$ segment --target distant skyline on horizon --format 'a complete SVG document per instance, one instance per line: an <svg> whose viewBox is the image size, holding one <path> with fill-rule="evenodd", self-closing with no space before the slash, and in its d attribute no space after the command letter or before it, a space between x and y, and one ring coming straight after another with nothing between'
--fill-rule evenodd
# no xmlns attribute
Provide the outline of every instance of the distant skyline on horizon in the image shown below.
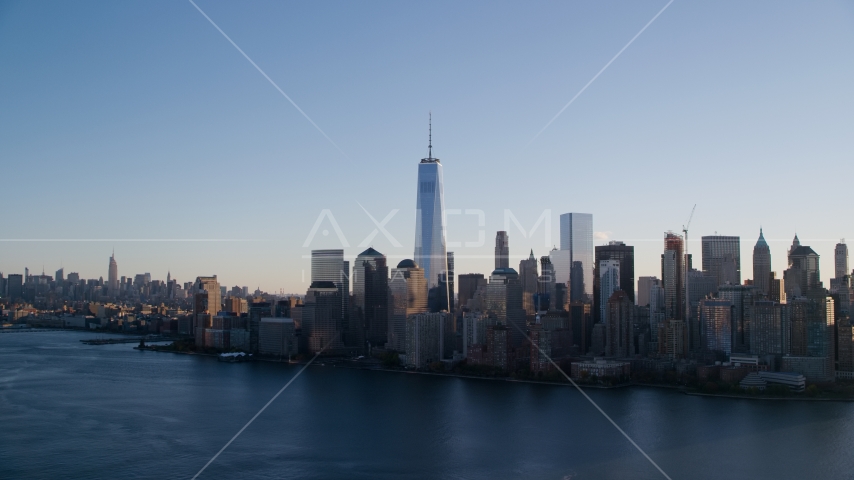
<svg viewBox="0 0 854 480"><path fill-rule="evenodd" d="M197 276L217 274L223 284L297 293L308 287L310 249L342 247L327 218L308 247L305 242L324 209L330 211L347 241L346 256L352 258L370 245L391 258L413 258L418 160L427 154L427 116L433 111L433 154L443 160L448 237L458 273L491 273L494 232L508 230L511 268L532 249L538 258L557 245L560 213L593 213L594 246L616 239L635 246L635 276L659 276L664 231L680 232L695 203L698 207L689 232L689 250L699 267L701 236L717 233L741 237L742 278L752 278L752 249L763 226L777 274L786 268L786 251L796 233L821 256L823 283L833 276L833 249L840 238L854 238L854 228L846 219L847 189L835 187L834 178L851 171L854 122L854 63L841 61L854 49L854 4L839 1L816 4L673 2L542 134L536 135L668 2L585 3L437 2L429 5L382 2L360 5L338 2L282 4L270 1L245 4L200 0L195 3L317 124L317 130L188 2L113 3L7 2L0 6L0 75L0 158L6 159L4 192L8 207L0 210L0 272L58 270L107 279L109 253L115 246L119 276L150 272L153 278L192 281ZM551 236L545 237L544 221L530 234L545 210L550 210ZM381 232L360 247L381 223L399 247ZM130 239L182 239L155 242Z"/></svg>
<svg viewBox="0 0 854 480"><path fill-rule="evenodd" d="M115 259L118 265L118 275L132 278L138 274L151 273L153 280L165 280L168 274L181 283L192 282L199 276L216 275L221 285L230 288L234 286L248 287L251 293L257 288L270 293L293 293L302 295L310 283L310 255L307 255L305 268L300 270L300 276L306 280L289 289L284 286L268 288L258 282L248 283L235 282L214 272L205 272L183 277L170 268L162 274L146 269L131 272L122 270L122 264L119 258ZM787 267L787 252L793 240L774 239L764 238L771 248L772 271L776 272L779 279ZM87 268L75 268L64 265L53 268L44 265L44 274L52 276L62 267L66 276L72 272L80 273L81 278L108 278L109 260L113 257L107 257L102 273L97 273L97 268L91 265ZM473 254L471 258L448 249L455 254L455 259L469 260L467 263L486 264L489 268L482 270L455 270L456 275L468 273L481 273L487 278L493 270L491 265L494 261L494 252ZM821 254L809 240L799 235L801 245L812 247L820 255L821 261L822 280L826 288L830 286L830 280L834 275L834 261L833 250L840 239L830 247L832 252L826 256ZM740 237L741 249L741 280L753 279L753 248L756 242ZM598 242L594 240L594 246L607 245L611 241L622 241L635 248L635 289L639 277L648 276L662 277L660 269L654 272L638 271L637 251L647 251L649 240L636 244L626 240L616 238ZM511 247L509 257L510 267L518 271L519 261L528 258L532 249L536 258L547 256L550 250L544 250L540 254L534 246L525 253L513 253L512 236L508 235ZM689 231L689 241L692 247L688 251L693 257L693 267L698 270L702 270L701 240L704 234L696 238L691 236ZM400 260L411 259L413 255L399 254L389 254L381 250L377 250L389 259L389 267L393 268ZM369 247L343 248L346 260L351 260ZM14 271L0 270L4 276L24 272L23 267L20 272ZM36 268L29 266L30 274L39 274L41 267ZM494 245L487 241L486 246L478 251L492 250ZM779 246L785 242L784 248L775 255L775 244ZM658 260L663 249L663 234ZM339 248L333 246L312 249ZM87 274L87 270L93 270L96 274ZM493 242L495 232L491 232Z"/></svg>

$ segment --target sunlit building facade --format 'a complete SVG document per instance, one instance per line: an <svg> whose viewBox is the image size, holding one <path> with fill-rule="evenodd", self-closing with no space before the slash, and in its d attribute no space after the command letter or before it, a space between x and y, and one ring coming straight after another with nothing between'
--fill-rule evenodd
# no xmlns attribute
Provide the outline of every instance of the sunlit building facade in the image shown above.
<svg viewBox="0 0 854 480"><path fill-rule="evenodd" d="M427 158L422 159L418 167L418 189L416 207L416 226L414 260L422 269L429 288L437 287L440 282L440 276L448 270L447 259L443 191L443 175L442 166L438 158L432 158L432 146Z"/></svg>
<svg viewBox="0 0 854 480"><path fill-rule="evenodd" d="M391 296L389 319L389 324L387 329L388 341L387 348L400 352L405 351L406 320L411 315L428 311L428 292L426 279L421 268L412 259L406 259L398 263L397 267L391 270L391 275L389 281L389 288Z"/></svg>

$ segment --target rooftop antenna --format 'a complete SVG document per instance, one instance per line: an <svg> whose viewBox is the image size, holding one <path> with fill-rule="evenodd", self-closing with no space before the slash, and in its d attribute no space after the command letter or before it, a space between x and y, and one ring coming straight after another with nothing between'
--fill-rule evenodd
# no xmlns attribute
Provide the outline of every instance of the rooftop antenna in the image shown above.
<svg viewBox="0 0 854 480"><path fill-rule="evenodd" d="M429 111L428 116L428 159L432 160L432 111Z"/></svg>

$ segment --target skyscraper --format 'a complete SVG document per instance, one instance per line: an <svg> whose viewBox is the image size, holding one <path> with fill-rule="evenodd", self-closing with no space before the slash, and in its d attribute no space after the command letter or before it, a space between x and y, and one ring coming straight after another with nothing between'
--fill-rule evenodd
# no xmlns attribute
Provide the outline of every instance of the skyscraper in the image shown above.
<svg viewBox="0 0 854 480"><path fill-rule="evenodd" d="M598 289L599 297L596 301L599 311L597 322L604 322L607 318L606 313L608 309L608 301L611 297L613 293L620 290L620 260L600 260L597 269L599 275L598 284Z"/></svg>
<svg viewBox="0 0 854 480"><path fill-rule="evenodd" d="M729 283L736 285L741 283L740 264L740 237L736 236L726 236L714 235L714 236L702 236L702 268L703 272L718 279L718 285ZM734 269L731 267L734 263Z"/></svg>
<svg viewBox="0 0 854 480"><path fill-rule="evenodd" d="M646 306L650 304L650 287L653 285L660 285L660 280L654 276L642 276L638 278L637 301L637 305L642 306Z"/></svg>
<svg viewBox="0 0 854 480"><path fill-rule="evenodd" d="M117 264L113 253L111 256L109 261L108 280L108 285L109 293L112 297L118 295L119 289L118 279Z"/></svg>
<svg viewBox="0 0 854 480"><path fill-rule="evenodd" d="M553 280L555 284L568 285L571 280L571 266L572 268L571 253L569 250L560 250L554 247L549 253L549 259L553 268L554 274Z"/></svg>
<svg viewBox="0 0 854 480"><path fill-rule="evenodd" d="M573 269L576 262L581 262L579 266L582 273L581 278L571 278L570 291L570 302L593 298L594 259L593 238L593 227L592 214L580 213L568 213L560 215L560 250L569 251L569 263L565 265L555 265L555 272L559 283L564 276L571 277L570 272L564 273L566 268Z"/></svg>
<svg viewBox="0 0 854 480"><path fill-rule="evenodd" d="M599 269L602 261L615 260L619 263L618 282L617 288L625 292L634 305L635 299L634 258L634 247L625 245L622 241L611 241L606 245L599 245L595 247L595 276L593 277L594 309L597 321L604 321L605 304L613 291L607 292L603 295L599 291L602 274Z"/></svg>
<svg viewBox="0 0 854 480"><path fill-rule="evenodd" d="M841 279L845 276L850 274L848 258L848 250L843 238L841 242L836 245L834 253L834 267L835 265L834 274L835 272L834 278Z"/></svg>
<svg viewBox="0 0 854 480"><path fill-rule="evenodd" d="M353 268L353 290L354 312L360 318L350 320L360 322L359 327L364 330L364 338L373 346L383 346L387 341L389 303L388 270L385 256L373 248L369 248L358 255Z"/></svg>
<svg viewBox="0 0 854 480"><path fill-rule="evenodd" d="M694 351L702 350L701 329L699 310L700 302L718 291L718 282L716 278L699 270L691 269L687 273L687 295L686 300L688 308L688 346L689 350Z"/></svg>
<svg viewBox="0 0 854 480"><path fill-rule="evenodd" d="M342 334L345 329L342 320L341 308L342 300L340 287L331 281L313 281L307 291L303 308L302 335L308 339L308 349L311 354L323 351L330 354L339 353L344 349Z"/></svg>
<svg viewBox="0 0 854 480"><path fill-rule="evenodd" d="M732 306L731 329L732 338L730 346L733 352L744 353L748 353L750 346L751 322L751 309L753 304L754 292L754 287L745 285L725 285L719 287L718 295L720 299L729 301Z"/></svg>
<svg viewBox="0 0 854 480"><path fill-rule="evenodd" d="M473 273L469 274L461 274L459 277L459 296L458 298L460 307L466 307L469 300L473 298L478 288L486 285L487 282L483 274L476 274Z"/></svg>
<svg viewBox="0 0 854 480"><path fill-rule="evenodd" d="M666 232L664 241L665 245L665 251L662 257L662 281L665 294L665 306L664 310L666 319L683 319L685 311L683 300L684 294L684 255L683 257L684 246L683 237L672 232Z"/></svg>
<svg viewBox="0 0 854 480"><path fill-rule="evenodd" d="M389 281L389 287L391 294L388 334L388 348L401 352L405 351L406 319L412 314L428 312L428 291L423 271L417 264L410 259L405 259L398 263L397 267L391 270L391 277Z"/></svg>
<svg viewBox="0 0 854 480"><path fill-rule="evenodd" d="M509 268L509 239L506 231L499 231L496 233L495 248L495 269L505 268Z"/></svg>
<svg viewBox="0 0 854 480"><path fill-rule="evenodd" d="M446 313L418 313L407 317L406 322L404 348L406 352L406 365L418 368L425 368L431 363L441 360L446 357L442 354L446 347L444 340L448 337L447 333L452 333L447 331L453 321L451 314Z"/></svg>
<svg viewBox="0 0 854 480"><path fill-rule="evenodd" d="M357 255L353 265L353 272L351 277L352 285L352 290L353 306L359 308L364 308L365 304L365 284L366 282L365 267L368 266L375 270L377 266L377 260L381 259L385 260L385 256L371 247Z"/></svg>
<svg viewBox="0 0 854 480"><path fill-rule="evenodd" d="M331 249L327 250L311 250L311 282L333 282L340 292L342 313L341 318L346 320L349 304L349 262L344 260L344 251L341 249Z"/></svg>
<svg viewBox="0 0 854 480"><path fill-rule="evenodd" d="M800 242L798 237L797 234L795 234L792 245L790 247L787 254L790 255L796 248L800 246Z"/></svg>
<svg viewBox="0 0 854 480"><path fill-rule="evenodd" d="M448 298L448 311L453 312L455 308L455 297L456 293L455 284L455 267L454 252L447 252L447 270L443 281L447 282L447 287L446 291Z"/></svg>
<svg viewBox="0 0 854 480"><path fill-rule="evenodd" d="M428 308L430 312L453 312L454 306L454 291L455 287L454 280L454 259L453 252L447 252L447 270L443 270L439 275L439 284L428 289Z"/></svg>
<svg viewBox="0 0 854 480"><path fill-rule="evenodd" d="M783 336L784 353L782 369L801 373L809 379L813 378L819 381L832 381L834 376L835 350L834 332L836 328L832 297L826 296L822 289L813 289L803 295L789 300L784 313L785 323Z"/></svg>
<svg viewBox="0 0 854 480"><path fill-rule="evenodd" d="M700 302L699 313L701 329L701 334L704 350L711 352L717 352L727 355L732 354L732 316L733 306L731 302L727 300L717 299L705 299Z"/></svg>
<svg viewBox="0 0 854 480"><path fill-rule="evenodd" d="M807 295L811 290L823 288L820 279L819 255L808 246L801 245L796 235L792 246L789 251L788 260L789 267L784 273L784 282L787 295L793 297Z"/></svg>
<svg viewBox="0 0 854 480"><path fill-rule="evenodd" d="M605 303L607 313L602 317L606 327L605 344L605 351L607 356L614 356L624 358L629 357L632 353L632 337L634 318L634 304L625 291L616 290ZM602 262L615 262L615 260L605 260Z"/></svg>
<svg viewBox="0 0 854 480"><path fill-rule="evenodd" d="M253 353L260 351L260 340L261 322L262 318L270 318L273 311L273 305L269 302L258 301L247 305L249 329L249 351ZM311 328L302 330L307 339L310 329Z"/></svg>
<svg viewBox="0 0 854 480"><path fill-rule="evenodd" d="M534 297L537 292L538 274L537 261L531 249L530 256L526 259L520 260L519 275L523 293L523 307L528 315L532 315L536 313L536 307L534 301Z"/></svg>
<svg viewBox="0 0 854 480"><path fill-rule="evenodd" d="M588 273L583 261L575 261L571 262L570 273L570 291L568 292L571 302L573 297L578 299L574 301L582 301L589 302L591 299L591 295L587 293L589 279L593 274Z"/></svg>
<svg viewBox="0 0 854 480"><path fill-rule="evenodd" d="M210 328L211 324L211 318L217 314L221 309L221 290L216 275L209 277L201 276L197 278L193 286L193 329L195 336L197 346L204 347L204 328Z"/></svg>
<svg viewBox="0 0 854 480"><path fill-rule="evenodd" d="M13 301L18 301L22 299L23 295L23 279L24 277L20 274L10 274L7 279L7 287L8 297Z"/></svg>
<svg viewBox="0 0 854 480"><path fill-rule="evenodd" d="M770 290L771 256L770 249L764 238L762 229L760 227L760 235L753 250L753 284L759 292L765 295L770 295Z"/></svg>
<svg viewBox="0 0 854 480"><path fill-rule="evenodd" d="M537 291L535 298L535 309L538 311L547 311L557 309L554 301L555 293L555 276L554 267L551 261L551 257L544 256L539 259L541 265Z"/></svg>
<svg viewBox="0 0 854 480"><path fill-rule="evenodd" d="M750 354L763 356L768 355L780 355L783 353L782 344L782 306L778 303L772 301L762 300L756 300L752 305L750 329Z"/></svg>
<svg viewBox="0 0 854 480"><path fill-rule="evenodd" d="M438 286L440 280L439 276L448 269L445 234L442 166L439 159L432 157L432 127L430 124L430 140L428 146L428 157L421 160L418 169L418 188L416 208L416 226L414 260L423 270L429 288Z"/></svg>
<svg viewBox="0 0 854 480"><path fill-rule="evenodd" d="M846 297L840 300L841 303L849 302L848 298L852 296L851 287L851 277L849 269L847 244L843 238L836 246L834 253L834 277L830 281L830 289L833 294L842 294ZM846 312L850 309L847 305L842 309ZM844 323L843 319L839 320Z"/></svg>
<svg viewBox="0 0 854 480"><path fill-rule="evenodd" d="M525 313L522 307L522 290L517 271L511 268L493 270L487 286L487 313L496 319L498 324L507 325L513 346L520 346L524 338L525 320Z"/></svg>

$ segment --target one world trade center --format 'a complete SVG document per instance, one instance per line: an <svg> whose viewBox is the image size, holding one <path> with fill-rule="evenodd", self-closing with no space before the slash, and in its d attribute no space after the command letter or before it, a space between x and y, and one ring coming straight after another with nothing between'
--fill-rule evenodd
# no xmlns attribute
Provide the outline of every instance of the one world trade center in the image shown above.
<svg viewBox="0 0 854 480"><path fill-rule="evenodd" d="M421 160L418 169L418 189L416 211L416 227L414 261L424 270L428 288L437 287L440 282L440 276L448 270L445 236L445 228L442 166L438 158L432 158L432 125L430 125L430 136L428 148L428 157Z"/></svg>

